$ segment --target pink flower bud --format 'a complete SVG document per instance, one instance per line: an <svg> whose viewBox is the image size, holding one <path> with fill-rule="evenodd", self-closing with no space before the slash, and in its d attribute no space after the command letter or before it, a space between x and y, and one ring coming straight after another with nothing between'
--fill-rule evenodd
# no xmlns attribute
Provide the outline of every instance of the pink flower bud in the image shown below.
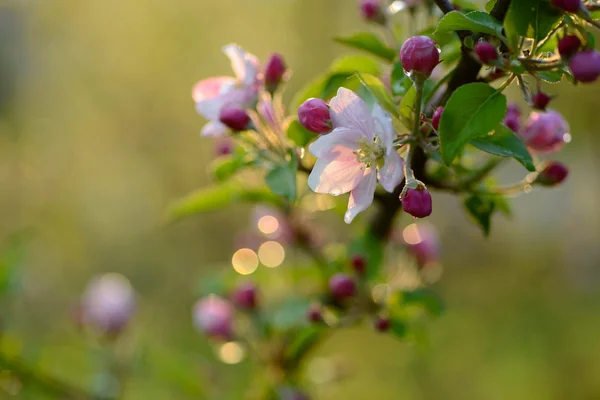
<svg viewBox="0 0 600 400"><path fill-rule="evenodd" d="M88 286L83 296L81 307L81 315L83 324L87 325L101 332L113 335L120 333L125 327L133 314L135 307L135 294L127 278L117 273L108 273L92 280Z"/></svg>
<svg viewBox="0 0 600 400"><path fill-rule="evenodd" d="M326 133L332 131L332 126L329 108L327 104L324 100L316 98L310 98L298 107L298 114L299 122L307 129L312 132L320 134Z"/></svg>
<svg viewBox="0 0 600 400"><path fill-rule="evenodd" d="M239 107L233 106L226 106L221 109L219 117L220 121L229 128L235 131L242 131L246 129L250 123L250 118L244 109Z"/></svg>
<svg viewBox="0 0 600 400"><path fill-rule="evenodd" d="M433 70L439 62L439 51L436 46L436 42L426 36L414 36L405 41L401 48L400 55L401 60L404 70L409 73L416 72L428 77L430 76Z"/></svg>
<svg viewBox="0 0 600 400"><path fill-rule="evenodd" d="M573 56L569 62L569 66L574 77L578 82L589 83L595 81L600 75L600 53L593 50L588 50L577 53Z"/></svg>
<svg viewBox="0 0 600 400"><path fill-rule="evenodd" d="M338 299L342 299L349 298L354 296L356 291L356 287L355 282L353 278L343 273L339 273L334 275L330 278L329 284L329 288L332 296Z"/></svg>
<svg viewBox="0 0 600 400"><path fill-rule="evenodd" d="M566 12L570 12L573 13L578 12L582 7L582 5L581 0L551 0L552 5Z"/></svg>
<svg viewBox="0 0 600 400"><path fill-rule="evenodd" d="M403 210L416 218L423 218L429 216L432 211L432 199L430 194L427 189L420 187L422 188L413 189L409 188L401 199Z"/></svg>
<svg viewBox="0 0 600 400"><path fill-rule="evenodd" d="M576 53L578 52L582 44L580 39L575 35L566 35L558 41L558 51L560 55L563 59L568 59Z"/></svg>
<svg viewBox="0 0 600 400"><path fill-rule="evenodd" d="M211 295L201 299L195 304L193 311L193 318L196 328L212 338L228 339L232 337L233 324L233 310L229 302L215 295Z"/></svg>
<svg viewBox="0 0 600 400"><path fill-rule="evenodd" d="M488 42L480 42L475 45L474 50L481 63L488 65L492 64L492 63L498 59L498 53L495 46Z"/></svg>
<svg viewBox="0 0 600 400"><path fill-rule="evenodd" d="M273 53L268 60L266 64L264 74L265 84L268 90L273 91L275 90L283 78L284 74L286 70L286 66L283 57L278 53Z"/></svg>
<svg viewBox="0 0 600 400"><path fill-rule="evenodd" d="M559 162L555 161L550 161L542 171L538 175L534 183L546 186L554 186L559 184L563 182L567 177L569 172L567 166Z"/></svg>
<svg viewBox="0 0 600 400"><path fill-rule="evenodd" d="M215 154L217 157L230 155L233 151L235 146L235 143L229 138L225 137L225 138L220 139L215 142L214 149Z"/></svg>
<svg viewBox="0 0 600 400"><path fill-rule="evenodd" d="M559 150L565 142L565 136L568 132L569 128L568 124L558 112L550 110L546 112L532 112L530 115L524 130L520 132L520 136L528 147L534 150L542 152L551 152Z"/></svg>
<svg viewBox="0 0 600 400"><path fill-rule="evenodd" d="M381 317L377 317L377 318L374 323L374 326L377 331L381 332L385 332L389 330L391 324L389 319L387 318Z"/></svg>
<svg viewBox="0 0 600 400"><path fill-rule="evenodd" d="M432 125L435 130L438 130L440 121L444 108L445 107L438 107L435 111L432 118Z"/></svg>
<svg viewBox="0 0 600 400"><path fill-rule="evenodd" d="M424 267L438 262L441 254L441 246L439 236L435 228L427 224L420 223L418 224L413 224L406 227L403 234L404 242L406 243L408 252L414 256L419 267Z"/></svg>
<svg viewBox="0 0 600 400"><path fill-rule="evenodd" d="M245 283L236 288L231 295L231 299L234 304L239 308L245 310L252 310L256 308L257 304L257 287L252 283Z"/></svg>
<svg viewBox="0 0 600 400"><path fill-rule="evenodd" d="M322 314L321 306L318 304L311 304L311 305L307 312L307 318L309 322L314 323L319 323L323 321Z"/></svg>
<svg viewBox="0 0 600 400"><path fill-rule="evenodd" d="M520 130L521 123L520 119L521 113L519 106L516 103L510 102L508 103L507 112L504 120L504 124L511 130L516 133Z"/></svg>
<svg viewBox="0 0 600 400"><path fill-rule="evenodd" d="M547 106L552 99L552 97L545 93L541 91L540 91L535 94L534 94L532 98L532 102L533 108L540 110L545 110Z"/></svg>
<svg viewBox="0 0 600 400"><path fill-rule="evenodd" d="M363 255L353 255L351 259L351 263L354 270L358 275L362 275L365 271L367 266L367 261Z"/></svg>
<svg viewBox="0 0 600 400"><path fill-rule="evenodd" d="M380 23L385 23L385 14L383 13L382 6L380 0L360 0L360 13L362 18L369 21Z"/></svg>

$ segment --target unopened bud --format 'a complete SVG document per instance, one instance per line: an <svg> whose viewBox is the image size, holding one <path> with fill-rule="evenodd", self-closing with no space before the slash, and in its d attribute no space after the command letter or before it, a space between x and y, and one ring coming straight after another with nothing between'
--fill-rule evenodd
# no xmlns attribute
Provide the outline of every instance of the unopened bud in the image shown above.
<svg viewBox="0 0 600 400"><path fill-rule="evenodd" d="M579 11L582 7L582 3L581 0L551 0L551 4L556 7L566 12L575 13Z"/></svg>
<svg viewBox="0 0 600 400"><path fill-rule="evenodd" d="M547 112L532 112L524 129L519 134L527 146L534 150L542 152L551 152L559 150L564 145L569 128L568 124L558 112L549 109Z"/></svg>
<svg viewBox="0 0 600 400"><path fill-rule="evenodd" d="M380 0L360 0L360 13L362 18L368 21L375 22L380 24L384 24L386 20L386 17Z"/></svg>
<svg viewBox="0 0 600 400"><path fill-rule="evenodd" d="M515 103L509 101L506 115L504 120L504 124L515 133L519 132L521 126L521 122L520 118L521 116L521 112L519 106Z"/></svg>
<svg viewBox="0 0 600 400"><path fill-rule="evenodd" d="M423 187L421 187L414 189L408 188L401 199L403 210L416 218L423 218L429 216L432 211L432 199L430 194L427 189Z"/></svg>
<svg viewBox="0 0 600 400"><path fill-rule="evenodd" d="M225 340L232 338L233 324L233 310L229 302L215 295L211 295L201 299L195 304L193 311L193 318L195 326L202 332L211 337Z"/></svg>
<svg viewBox="0 0 600 400"><path fill-rule="evenodd" d="M377 318L374 323L374 326L377 331L381 332L385 332L389 330L391 324L389 319L384 317L377 317Z"/></svg>
<svg viewBox="0 0 600 400"><path fill-rule="evenodd" d="M330 112L328 105L324 100L316 98L310 98L298 107L298 118L300 123L308 130L315 133L321 134L329 132L332 130L332 126Z"/></svg>
<svg viewBox="0 0 600 400"><path fill-rule="evenodd" d="M414 36L405 41L400 52L400 56L403 68L408 73L414 72L419 73L426 77L430 76L433 70L439 62L439 50L436 45L436 42L426 36Z"/></svg>
<svg viewBox="0 0 600 400"><path fill-rule="evenodd" d="M578 52L582 44L580 39L575 35L566 35L558 41L558 51L560 55L563 59L568 59Z"/></svg>
<svg viewBox="0 0 600 400"><path fill-rule="evenodd" d="M284 61L283 56L278 53L273 53L268 60L266 64L264 73L265 85L270 92L274 92L282 80L284 75L286 71L286 66Z"/></svg>
<svg viewBox="0 0 600 400"><path fill-rule="evenodd" d="M595 81L600 75L600 53L593 50L586 50L576 54L570 59L569 66L574 78L578 81L584 83L590 83Z"/></svg>
<svg viewBox="0 0 600 400"><path fill-rule="evenodd" d="M545 93L541 91L538 92L532 96L532 102L533 108L540 110L545 110L547 106L552 99L552 97Z"/></svg>
<svg viewBox="0 0 600 400"><path fill-rule="evenodd" d="M219 117L220 121L229 128L235 131L242 131L248 128L248 126L250 123L250 118L244 109L240 107L232 106L226 106L221 109Z"/></svg>
<svg viewBox="0 0 600 400"><path fill-rule="evenodd" d="M432 125L435 130L438 130L440 121L444 108L445 107L438 107L435 111L432 117Z"/></svg>
<svg viewBox="0 0 600 400"><path fill-rule="evenodd" d="M498 58L498 53L495 46L488 42L483 41L476 44L474 48L475 53L481 62L482 63L488 65L493 64Z"/></svg>
<svg viewBox="0 0 600 400"><path fill-rule="evenodd" d="M354 296L356 291L356 286L355 282L353 278L347 275L342 273L334 274L330 279L329 284L329 288L331 293L334 298L338 299L342 299L349 298Z"/></svg>
<svg viewBox="0 0 600 400"><path fill-rule="evenodd" d="M241 309L246 310L252 310L256 308L257 304L257 287L252 283L246 283L237 287L233 292L231 296L231 299L236 306Z"/></svg>
<svg viewBox="0 0 600 400"><path fill-rule="evenodd" d="M550 161L542 171L538 175L534 182L535 183L546 186L554 186L559 184L563 182L567 177L569 172L567 166L559 162L555 161Z"/></svg>
<svg viewBox="0 0 600 400"><path fill-rule="evenodd" d="M319 323L323 321L322 312L321 306L318 304L311 304L307 312L307 318L309 322L314 323Z"/></svg>

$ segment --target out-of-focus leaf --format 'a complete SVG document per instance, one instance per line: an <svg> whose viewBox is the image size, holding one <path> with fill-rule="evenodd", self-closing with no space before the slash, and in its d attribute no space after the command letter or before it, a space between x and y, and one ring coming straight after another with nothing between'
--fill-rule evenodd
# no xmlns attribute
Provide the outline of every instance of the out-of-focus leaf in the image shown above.
<svg viewBox="0 0 600 400"><path fill-rule="evenodd" d="M557 71L541 71L537 73L538 77L546 82L551 83L559 83L562 79L563 75L563 71L559 70L555 70Z"/></svg>
<svg viewBox="0 0 600 400"><path fill-rule="evenodd" d="M473 83L461 87L455 91L448 101L441 118L439 133L440 137L440 152L445 163L449 165L463 148L466 143L495 129L503 119L506 113L507 105L506 97L499 91L484 83Z"/></svg>
<svg viewBox="0 0 600 400"><path fill-rule="evenodd" d="M302 298L288 298L280 305L275 310L271 310L270 314L272 318L271 322L273 327L278 330L287 330L299 326L305 325L306 319L306 314L310 304L309 300Z"/></svg>
<svg viewBox="0 0 600 400"><path fill-rule="evenodd" d="M379 37L372 33L361 32L363 33L357 33L349 37L344 38L340 37L334 39L336 42L361 50L368 52L390 62L396 58L396 51L393 49L388 47Z"/></svg>
<svg viewBox="0 0 600 400"><path fill-rule="evenodd" d="M382 108L391 114L397 117L399 116L398 112L395 105L393 101L390 97L387 90L382 82L376 77L372 75L362 73L358 73L357 75L363 85L377 100L377 101Z"/></svg>
<svg viewBox="0 0 600 400"><path fill-rule="evenodd" d="M380 63L368 56L353 54L334 60L330 67L330 71L333 73L349 73L353 74L359 72L366 73L378 76L381 72Z"/></svg>
<svg viewBox="0 0 600 400"><path fill-rule="evenodd" d="M295 335L293 341L286 349L286 357L290 362L291 365L296 365L298 360L301 360L308 351L314 347L312 346L321 339L324 330L318 326L307 326ZM304 319L306 319L306 309L304 315Z"/></svg>
<svg viewBox="0 0 600 400"><path fill-rule="evenodd" d="M502 124L501 124L490 134L471 140L470 144L486 152L500 156L507 157L513 157L523 165L528 171L535 171L535 166L532 158L524 143L512 131Z"/></svg>
<svg viewBox="0 0 600 400"><path fill-rule="evenodd" d="M482 229L485 236L489 235L491 227L491 218L496 206L493 196L472 195L464 201L464 205L469 215L471 215L475 221Z"/></svg>
<svg viewBox="0 0 600 400"><path fill-rule="evenodd" d="M409 328L407 324L403 319L396 317L392 317L390 320L390 332L395 336L398 338L402 339L406 338L406 336L409 330Z"/></svg>
<svg viewBox="0 0 600 400"><path fill-rule="evenodd" d="M366 262L366 270L365 274L367 278L374 277L379 273L382 264L384 255L384 247L381 241L379 240L368 231L364 236L356 239L350 246L349 251L350 256L359 255L365 258Z"/></svg>
<svg viewBox="0 0 600 400"><path fill-rule="evenodd" d="M416 305L420 306L432 316L437 317L441 316L444 311L444 305L440 297L435 293L426 289L418 289L411 291L402 291L402 297L403 303L407 305Z"/></svg>
<svg viewBox="0 0 600 400"><path fill-rule="evenodd" d="M392 94L396 96L405 96L408 91L412 86L413 84L409 77L404 73L403 67L401 62L397 61L393 66L391 74L391 84Z"/></svg>
<svg viewBox="0 0 600 400"><path fill-rule="evenodd" d="M496 3L497 0L490 0L488 1L487 1L484 7L484 10L488 13L490 13L494 7Z"/></svg>
<svg viewBox="0 0 600 400"><path fill-rule="evenodd" d="M276 166L268 172L264 180L274 193L285 197L289 202L295 202L297 191L296 177L297 171L297 164L294 158L290 162Z"/></svg>
<svg viewBox="0 0 600 400"><path fill-rule="evenodd" d="M232 155L218 157L211 163L210 168L216 180L220 182L223 182L230 178L245 168L254 165L255 161L248 156L244 150L238 147Z"/></svg>
<svg viewBox="0 0 600 400"><path fill-rule="evenodd" d="M0 255L0 296L19 290L19 276L20 269L25 259L26 251L26 246L30 238L31 233L28 229L11 234L5 241L3 245L4 249Z"/></svg>
<svg viewBox="0 0 600 400"><path fill-rule="evenodd" d="M487 13L482 11L474 11L464 14L458 11L453 11L448 13L440 20L436 29L434 35L444 34L448 32L464 30L480 33L484 33L495 36L504 40L504 36L502 33L502 24Z"/></svg>
<svg viewBox="0 0 600 400"><path fill-rule="evenodd" d="M521 0L517 1L512 1L504 21L504 25L511 48L515 51L517 50L518 40L520 36L531 38L538 42L542 41L559 21L563 13L559 10L551 5L549 1L531 0Z"/></svg>
<svg viewBox="0 0 600 400"><path fill-rule="evenodd" d="M315 138L316 134L309 131L296 119L293 119L289 125L287 130L287 134L288 138L294 142L298 146L302 147L306 146L309 142Z"/></svg>

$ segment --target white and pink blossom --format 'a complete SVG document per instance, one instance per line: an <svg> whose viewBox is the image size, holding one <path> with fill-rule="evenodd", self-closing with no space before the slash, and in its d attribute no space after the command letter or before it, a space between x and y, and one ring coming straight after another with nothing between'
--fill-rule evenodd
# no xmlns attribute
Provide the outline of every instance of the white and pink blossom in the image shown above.
<svg viewBox="0 0 600 400"><path fill-rule="evenodd" d="M330 102L331 119L334 130L327 135L323 135L310 145L309 149L318 159L308 179L308 183L312 190L318 193L327 193L335 196L350 192L348 208L344 218L346 223L350 223L358 213L364 210L372 203L376 186L378 180L386 191L391 192L399 185L404 176L404 163L394 146L395 133L391 117L376 103L371 113L365 102L352 91L341 87L336 95Z"/></svg>
<svg viewBox="0 0 600 400"><path fill-rule="evenodd" d="M236 77L221 76L204 79L193 86L192 97L195 102L197 112L209 121L202 129L201 135L215 137L225 135L229 128L219 120L221 111L224 106L247 108L252 106L256 102L259 85L259 62L255 56L246 52L236 44L230 44L223 47L223 51L229 58Z"/></svg>

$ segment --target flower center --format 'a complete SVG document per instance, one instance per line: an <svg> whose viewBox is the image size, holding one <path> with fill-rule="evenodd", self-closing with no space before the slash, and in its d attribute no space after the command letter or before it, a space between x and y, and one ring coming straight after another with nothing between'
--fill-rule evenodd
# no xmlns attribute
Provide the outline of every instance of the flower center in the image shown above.
<svg viewBox="0 0 600 400"><path fill-rule="evenodd" d="M385 154L385 149L379 136L374 136L373 140L369 140L367 137L363 137L358 141L359 149L354 152L356 156L357 161L366 165L366 167L370 167L373 165L378 165L383 163L383 159Z"/></svg>

